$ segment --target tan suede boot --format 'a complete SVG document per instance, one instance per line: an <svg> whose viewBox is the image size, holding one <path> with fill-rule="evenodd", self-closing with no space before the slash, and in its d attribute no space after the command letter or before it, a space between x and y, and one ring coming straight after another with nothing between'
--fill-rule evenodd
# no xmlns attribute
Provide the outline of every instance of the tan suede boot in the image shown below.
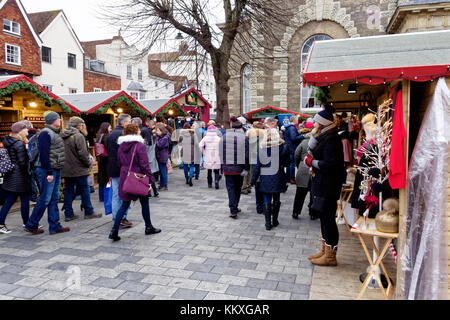
<svg viewBox="0 0 450 320"><path fill-rule="evenodd" d="M322 243L321 247L321 251L320 251L314 255L309 256L308 259L310 260L319 258L325 254L325 240L323 239L321 239L321 243Z"/></svg>
<svg viewBox="0 0 450 320"><path fill-rule="evenodd" d="M332 250L330 245L325 244L325 254L319 258L311 260L311 263L316 265L323 266L337 266L336 254L337 252L337 246L335 246Z"/></svg>

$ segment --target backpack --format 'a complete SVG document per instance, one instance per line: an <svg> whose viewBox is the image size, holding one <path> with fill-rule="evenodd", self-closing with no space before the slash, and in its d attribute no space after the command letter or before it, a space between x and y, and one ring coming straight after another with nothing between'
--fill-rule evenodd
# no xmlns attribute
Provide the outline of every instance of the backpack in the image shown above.
<svg viewBox="0 0 450 320"><path fill-rule="evenodd" d="M14 165L11 161L7 149L1 148L0 151L0 172L1 174L5 174L12 171L14 169Z"/></svg>
<svg viewBox="0 0 450 320"><path fill-rule="evenodd" d="M38 142L39 136L41 132L45 131L48 132L51 138L52 142L54 138L54 132L51 130L45 128L43 129L42 129L40 133L37 133L29 140L28 146L28 150L30 161L30 165L32 169L34 169L38 167L40 161L39 156L39 148L38 150L39 145Z"/></svg>

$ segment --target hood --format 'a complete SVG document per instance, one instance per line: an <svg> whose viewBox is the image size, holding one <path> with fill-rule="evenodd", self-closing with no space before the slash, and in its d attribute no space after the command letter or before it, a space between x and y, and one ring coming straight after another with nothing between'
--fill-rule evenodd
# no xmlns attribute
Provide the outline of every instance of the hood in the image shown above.
<svg viewBox="0 0 450 320"><path fill-rule="evenodd" d="M284 140L280 138L280 139L272 141L270 141L264 140L260 142L260 148L270 148L277 147L283 144L284 144Z"/></svg>
<svg viewBox="0 0 450 320"><path fill-rule="evenodd" d="M194 133L196 131L193 129L181 129L180 132L180 134L184 134L185 135Z"/></svg>
<svg viewBox="0 0 450 320"><path fill-rule="evenodd" d="M255 128L251 128L246 132L246 136L249 137L254 137L254 136L258 137L262 137L265 131L264 129Z"/></svg>
<svg viewBox="0 0 450 320"><path fill-rule="evenodd" d="M9 148L14 144L19 141L21 141L15 138L10 136L11 135L6 135L3 141L3 144L5 148Z"/></svg>
<svg viewBox="0 0 450 320"><path fill-rule="evenodd" d="M69 127L65 129L61 135L62 138L65 139L66 139L80 132L77 128L71 127Z"/></svg>
<svg viewBox="0 0 450 320"><path fill-rule="evenodd" d="M207 128L207 132L216 132L217 130L217 128L215 126L211 125Z"/></svg>
<svg viewBox="0 0 450 320"><path fill-rule="evenodd" d="M141 135L127 135L125 136L120 136L118 139L117 143L120 145L124 143L131 142L139 142L144 143L144 140Z"/></svg>

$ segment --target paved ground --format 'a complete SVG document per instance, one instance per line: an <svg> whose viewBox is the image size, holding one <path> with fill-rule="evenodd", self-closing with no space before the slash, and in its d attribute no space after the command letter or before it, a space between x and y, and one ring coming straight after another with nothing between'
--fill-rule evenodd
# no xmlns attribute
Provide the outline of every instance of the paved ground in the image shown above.
<svg viewBox="0 0 450 320"><path fill-rule="evenodd" d="M111 216L90 220L81 219L61 224L71 227L70 233L49 236L46 218L41 221L45 228L45 234L34 236L23 231L19 212L11 213L7 219L7 225L13 232L7 235L0 234L0 299L223 299L227 300L256 299L284 299L289 300L324 299L355 299L360 289L359 274L365 271L368 264L358 238L350 236L343 225L339 225L341 235L338 256L338 268L313 267L307 259L308 255L316 252L320 230L319 220L311 221L304 211L298 220L291 219L291 210L296 186L290 186L286 194L282 195L283 203L280 214L280 226L268 232L264 227L264 217L255 213L254 194L242 196L241 204L242 212L236 221L228 217L227 197L223 179L220 190L208 189L206 183L206 171L201 171L200 179L193 187L185 186L182 170L175 169L169 176L169 192L162 192L159 199L151 198L151 215L153 224L163 230L161 234L145 236L139 203L133 207L128 217L135 227L120 231L121 241L114 243L107 238L112 225ZM377 290L369 290L364 299L382 299L381 293ZM97 194L92 194L93 202L97 212L103 212L103 205L97 202ZM387 257L388 270L394 270L392 259ZM74 208L79 215L79 201L75 201Z"/></svg>
<svg viewBox="0 0 450 320"><path fill-rule="evenodd" d="M254 207L254 195L243 195L240 207L243 212L236 221L228 217L227 197L223 179L220 190L207 189L206 171L202 171L200 179L193 187L185 186L182 170L175 169L169 176L169 192L162 192L159 199L151 198L151 215L153 224L163 230L161 234L144 236L144 226L138 203L133 207L128 217L135 227L120 231L121 241L114 243L107 238L112 225L110 216L92 220L83 219L61 223L72 228L69 233L49 236L46 221L42 221L46 234L34 236L26 233L21 228L20 214L12 213L7 219L7 225L14 232L0 236L0 298L5 299L244 299L309 299L314 268L305 257L315 252L320 227L318 221L310 221L304 213L298 221L290 217L295 190L292 185L282 197L283 204L280 215L280 226L268 232L264 227L264 216L256 214ZM93 194L94 205L98 212L103 212L103 206L96 201L98 194ZM79 213L79 201L75 201L74 206Z"/></svg>

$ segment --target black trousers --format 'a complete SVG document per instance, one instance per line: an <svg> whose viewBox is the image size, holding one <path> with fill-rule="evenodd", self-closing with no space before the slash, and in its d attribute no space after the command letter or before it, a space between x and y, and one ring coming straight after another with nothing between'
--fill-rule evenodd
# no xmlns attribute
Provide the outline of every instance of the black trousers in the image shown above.
<svg viewBox="0 0 450 320"><path fill-rule="evenodd" d="M244 177L240 175L225 175L227 192L228 192L229 203L230 213L234 215L238 214L238 207L240 199L241 194L241 190L243 183L243 179Z"/></svg>
<svg viewBox="0 0 450 320"><path fill-rule="evenodd" d="M307 194L309 190L307 189L309 188L297 187L294 202L293 209L293 213L295 213L299 215L301 214L304 202Z"/></svg>
<svg viewBox="0 0 450 320"><path fill-rule="evenodd" d="M260 182L256 182L255 186L255 190L256 206L257 213L263 213L264 197L263 193L260 190Z"/></svg>
<svg viewBox="0 0 450 320"><path fill-rule="evenodd" d="M332 246L332 248L338 244L339 238L339 234L336 222L337 200L329 200L327 199L324 207L324 211L319 213L321 225L322 238L325 240L326 244Z"/></svg>
<svg viewBox="0 0 450 320"><path fill-rule="evenodd" d="M214 170L215 178L215 182L218 182L220 179L220 169L208 169L207 172L207 178L208 184L212 184L213 180L212 177L212 173Z"/></svg>

